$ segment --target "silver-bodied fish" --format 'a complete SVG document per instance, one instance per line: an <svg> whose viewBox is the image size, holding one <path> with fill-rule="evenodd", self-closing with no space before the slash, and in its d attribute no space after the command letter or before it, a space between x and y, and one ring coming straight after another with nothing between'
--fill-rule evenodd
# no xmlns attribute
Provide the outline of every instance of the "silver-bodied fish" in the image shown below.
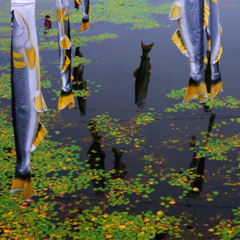
<svg viewBox="0 0 240 240"><path fill-rule="evenodd" d="M80 30L80 32L84 32L88 30L89 30L90 25L89 24L89 13L91 10L90 6L89 8L89 2L91 1L87 0L77 0L77 3L78 1L80 5L83 9L83 15L82 22Z"/></svg>
<svg viewBox="0 0 240 240"><path fill-rule="evenodd" d="M147 46L145 45L141 42L142 50L143 54L141 57L142 61L141 59L140 67L138 69L137 68L133 74L134 75L136 79L135 84L135 104L138 105L138 108L142 109L144 108L147 95L148 87L150 79L150 74L151 76L150 70L151 68L150 59L148 56L148 55L154 44L154 43L151 44Z"/></svg>
<svg viewBox="0 0 240 240"><path fill-rule="evenodd" d="M81 69L81 63L79 66L74 68L73 71L73 78L74 76L73 84L73 88L77 93L77 98L80 111L80 115L85 115L86 113L86 96L87 90L86 88L87 82L83 80L84 66L84 64ZM76 56L83 57L82 53L80 52L79 47L76 47L75 57Z"/></svg>
<svg viewBox="0 0 240 240"><path fill-rule="evenodd" d="M175 32L172 38L173 42L177 45L181 52L190 59L190 78L188 86L183 101L185 103L193 99L198 96L199 103L201 103L207 100L207 91L205 82L204 67L204 28L206 28L208 24L209 8L207 4L204 0L176 0L171 10L170 15L170 20L178 20L178 25L179 29Z"/></svg>
<svg viewBox="0 0 240 240"><path fill-rule="evenodd" d="M58 103L58 109L61 110L65 108L67 106L70 108L74 107L74 97L72 92L71 69L71 46L70 35L69 12L69 0L56 0L56 7L57 17L58 29L59 45L60 63L60 67L62 82L62 88Z"/></svg>
<svg viewBox="0 0 240 240"><path fill-rule="evenodd" d="M211 48L209 49L211 52L211 76L212 84L210 94L210 99L213 100L215 96L218 96L223 90L222 80L219 67L219 61L221 57L222 53L221 39L222 29L219 20L219 16L218 5L217 0L210 0L210 34Z"/></svg>
<svg viewBox="0 0 240 240"><path fill-rule="evenodd" d="M24 1L26 3L19 3L23 1L12 0L11 2L12 24L11 55L11 74L12 96L12 110L14 134L17 158L17 162L15 176L12 184L11 191L13 193L23 188L23 200L30 198L32 194L32 189L30 171L30 154L39 144L46 134L46 131L40 121L40 114L48 109L47 108L41 92L39 55L35 21L35 0Z"/></svg>

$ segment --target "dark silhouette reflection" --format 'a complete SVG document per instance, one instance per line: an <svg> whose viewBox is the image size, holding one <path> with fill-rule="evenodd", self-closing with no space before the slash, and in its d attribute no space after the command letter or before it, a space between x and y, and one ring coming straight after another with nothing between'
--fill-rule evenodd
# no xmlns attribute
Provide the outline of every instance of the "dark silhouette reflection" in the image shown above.
<svg viewBox="0 0 240 240"><path fill-rule="evenodd" d="M73 85L73 89L76 91L77 99L80 111L80 115L85 115L86 113L86 94L85 94L87 82L83 80L84 66L84 64L81 69L81 64L77 67L73 68L73 78L74 76ZM82 52L81 54L80 49L78 46L76 49L75 56L82 57L83 57Z"/></svg>
<svg viewBox="0 0 240 240"><path fill-rule="evenodd" d="M103 174L105 171L105 164L104 162L106 154L102 151L101 146L100 139L101 141L101 136L99 136L96 130L97 125L95 121L90 121L88 125L92 136L92 141L93 141L87 153L89 157L89 159L88 163L90 164L90 168L94 171L95 170L97 170L97 174L96 172L94 179L93 177L93 183L95 190L96 195L99 196L103 194L104 193L105 185L104 183L106 178L101 175L101 171Z"/></svg>
<svg viewBox="0 0 240 240"><path fill-rule="evenodd" d="M179 29L174 34L172 38L173 41L185 56L189 57L190 63L190 79L183 101L185 103L197 97L200 103L204 103L208 97L208 92L210 95L210 99L213 100L215 96L217 96L223 91L221 77L219 69L219 61L222 53L222 49L220 41L221 31L221 27L219 23L219 15L217 1L210 1L210 18L209 17L209 8L206 1L198 0L193 1L183 1L185 2L177 1L175 2L170 13L170 20L178 20ZM204 28L206 31L208 42L208 59L204 55ZM207 63L207 67L204 73L204 62ZM210 20L210 31L208 26L209 20ZM209 110L206 107L205 110Z"/></svg>
<svg viewBox="0 0 240 240"><path fill-rule="evenodd" d="M50 16L48 15L45 16L44 29L44 35L45 35L49 32L46 30L50 30L51 28L51 21L49 20L50 18Z"/></svg>
<svg viewBox="0 0 240 240"><path fill-rule="evenodd" d="M136 79L135 84L135 103L138 107L138 108L142 109L144 108L147 95L148 87L150 79L150 74L151 76L150 70L151 68L150 59L148 56L148 55L154 44L154 43L151 44L147 46L145 45L141 42L141 43L143 54L141 57L142 61L141 59L140 67L138 69L137 68L133 74L134 75Z"/></svg>
<svg viewBox="0 0 240 240"><path fill-rule="evenodd" d="M166 233L162 233L158 234L156 232L155 240L161 240L165 238L167 231Z"/></svg>
<svg viewBox="0 0 240 240"><path fill-rule="evenodd" d="M91 11L91 9L89 7L89 0L81 0L81 3L83 11L83 15L82 22L80 30L80 32L84 32L88 30L89 30L90 25L89 24L89 11Z"/></svg>
<svg viewBox="0 0 240 240"><path fill-rule="evenodd" d="M58 102L58 110L62 110L63 109L67 106L70 108L74 107L75 103L74 102L74 97L72 92L71 71L71 47L72 45L70 39L70 34L69 11L69 1L67 0L56 0L57 15L58 33L59 46L60 64L60 68L62 83L62 88Z"/></svg>
<svg viewBox="0 0 240 240"><path fill-rule="evenodd" d="M195 177L195 178L191 184L192 190L188 192L188 197L195 199L199 199L202 191L204 178L203 178L205 166L205 157L197 158L196 149L196 144L195 146L196 140L196 139L195 135L193 135L190 140L189 143L191 148L194 148L193 156L192 160L190 164L190 168L196 168L196 170L192 171L191 174L196 173L194 174L200 175L199 177ZM215 114L210 117L207 135L207 138L205 144L206 146L209 138L209 135L211 131L214 124Z"/></svg>
<svg viewBox="0 0 240 240"><path fill-rule="evenodd" d="M124 146L120 152L117 151L117 148L113 147L112 146L112 151L114 155L115 158L114 167L111 174L113 178L114 179L118 178L125 179L123 178L127 175L128 171L125 171L126 165L122 163L122 161L121 160L124 148Z"/></svg>

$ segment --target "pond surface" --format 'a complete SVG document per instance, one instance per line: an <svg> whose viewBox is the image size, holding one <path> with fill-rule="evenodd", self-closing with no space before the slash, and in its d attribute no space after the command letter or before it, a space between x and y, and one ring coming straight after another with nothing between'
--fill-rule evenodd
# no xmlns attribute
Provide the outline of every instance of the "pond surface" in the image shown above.
<svg viewBox="0 0 240 240"><path fill-rule="evenodd" d="M91 2L90 28L87 32L79 33L82 19L82 9L74 9L74 1L70 2L70 23L72 47L72 58L78 46L83 58L73 60L75 67L84 68L81 77L86 83L85 99L78 97L80 93L75 89L75 107L57 111L58 99L61 88L61 76L59 66L58 36L55 7L55 2L39 0L36 6L36 23L38 36L41 71L42 91L49 110L41 115L41 120L48 132L47 136L36 150L31 153L31 169L33 192L33 197L23 203L21 193L14 195L10 190L15 171L16 159L11 150L15 148L11 114L11 68L10 63L11 27L10 4L1 0L0 29L1 38L0 81L1 110L0 141L1 160L0 229L1 239L194 239L236 239L240 233L239 223L240 213L239 199L240 137L239 129L240 117L239 113L240 103L238 78L240 27L237 20L240 4L237 0L222 0L218 2L220 20L223 31L221 39L223 50L220 67L224 92L212 102L208 101L211 111L204 112L203 105L194 100L183 106L182 101L189 79L189 59L183 56L170 39L177 28L177 21L169 21L169 14L173 1L164 0L127 0L120 1L109 0ZM140 88L145 88L145 103L135 104L135 70L140 67L142 52L141 41L145 45L154 44L148 55L151 68L146 85ZM50 15L51 29L44 31L45 15Z"/></svg>

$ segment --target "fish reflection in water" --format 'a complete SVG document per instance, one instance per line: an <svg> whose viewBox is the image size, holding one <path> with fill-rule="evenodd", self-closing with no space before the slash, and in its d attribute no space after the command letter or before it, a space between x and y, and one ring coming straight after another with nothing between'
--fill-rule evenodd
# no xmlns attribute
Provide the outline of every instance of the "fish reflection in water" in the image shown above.
<svg viewBox="0 0 240 240"><path fill-rule="evenodd" d="M50 18L50 16L48 15L45 16L44 29L44 35L45 35L49 32L46 30L50 30L51 28L51 21L49 20Z"/></svg>
<svg viewBox="0 0 240 240"><path fill-rule="evenodd" d="M73 71L73 78L74 76L73 84L73 88L77 93L77 99L80 111L80 115L85 115L86 113L86 96L87 90L86 88L87 82L83 80L84 66L84 64L81 69L81 63L79 66L74 68ZM84 57L83 56L79 49L81 48L77 47L76 49L75 56L82 57Z"/></svg>
<svg viewBox="0 0 240 240"><path fill-rule="evenodd" d="M128 171L125 171L126 165L122 163L122 161L121 160L124 148L124 146L120 152L117 151L117 148L113 147L112 146L112 151L115 158L114 167L111 174L114 179L118 178L125 179L123 178L127 175Z"/></svg>
<svg viewBox="0 0 240 240"><path fill-rule="evenodd" d="M30 154L39 144L47 133L40 121L40 114L48 109L47 108L41 92L39 55L35 19L35 1L31 1L31 3L18 3L18 1L11 1L12 25L11 54L11 75L12 97L12 112L14 133L17 161L15 176L10 191L14 193L23 188L23 200L30 198L32 194L32 188L30 170Z"/></svg>
<svg viewBox="0 0 240 240"><path fill-rule="evenodd" d="M89 157L89 161L88 162L90 165L90 167L93 171L94 174L95 170L97 170L97 175L96 173L93 179L93 183L95 190L96 195L99 196L103 194L104 192L105 186L104 181L105 183L105 177L100 174L105 172L105 164L104 162L106 155L102 150L100 140L101 140L101 136L99 136L96 130L97 123L94 121L90 121L88 125L89 128L92 136L92 143L87 153Z"/></svg>
<svg viewBox="0 0 240 240"><path fill-rule="evenodd" d="M150 74L151 76L150 70L151 68L150 59L148 56L148 55L154 44L154 43L151 44L147 46L145 45L141 42L141 44L143 55L141 56L141 60L140 67L134 71L133 75L134 75L136 79L135 84L135 103L138 107L138 108L142 109L144 108L147 95L148 87L150 79Z"/></svg>
<svg viewBox="0 0 240 240"><path fill-rule="evenodd" d="M195 173L200 176L190 181L194 181L191 184L192 190L188 192L188 196L191 198L196 199L200 198L200 195L202 191L204 178L203 178L205 166L205 157L203 157L197 158L196 149L196 144L195 146L196 139L195 135L193 136L192 136L189 142L191 148L194 148L193 156L192 161L190 164L190 168L196 168ZM215 114L210 117L209 122L208 130L207 135L207 139L205 143L206 146L209 139L209 135L211 131L214 124L215 116Z"/></svg>
<svg viewBox="0 0 240 240"><path fill-rule="evenodd" d="M172 38L173 41L185 56L189 57L190 63L190 79L183 101L185 103L197 97L199 102L202 103L206 101L208 97L208 93L210 93L210 97L212 101L214 97L219 95L222 90L222 84L220 79L219 64L219 60L221 56L222 50L220 43L220 29L217 5L218 4L212 1L210 3L211 10L210 13L210 32L208 27L209 15L209 8L205 0L176 0L171 10L170 15L170 20L177 20L179 29L174 34ZM207 64L207 59L204 55L204 29L206 30L209 46L209 51L211 50L210 64L211 66L211 76L210 87L207 88L206 82L209 76L205 75L204 68L204 60ZM209 74L209 69L205 72Z"/></svg>
<svg viewBox="0 0 240 240"><path fill-rule="evenodd" d="M58 109L61 110L65 108L67 106L70 108L74 107L75 103L74 102L74 98L72 90L71 73L71 46L70 35L69 12L69 0L56 0L56 5L57 19L58 29L59 47L60 63L60 67L62 82L62 88L58 102Z"/></svg>

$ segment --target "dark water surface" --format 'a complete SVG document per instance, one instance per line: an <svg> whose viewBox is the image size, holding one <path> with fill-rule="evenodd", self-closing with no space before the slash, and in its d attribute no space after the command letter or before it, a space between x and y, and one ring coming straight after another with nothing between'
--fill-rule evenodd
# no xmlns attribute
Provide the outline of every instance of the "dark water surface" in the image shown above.
<svg viewBox="0 0 240 240"><path fill-rule="evenodd" d="M50 78L52 87L42 89L45 100L53 116L42 117L48 131L49 141L62 143L63 149L74 144L82 149L65 151L71 155L62 155L62 160L58 155L58 159L64 167L68 157L84 164L89 163L84 169L75 168L61 169L49 170L51 166L51 157L42 165L33 162L36 174L33 178L34 195L27 205L32 207L42 198L42 204L56 202L52 209L46 212L50 222L56 224L60 237L50 229L45 234L40 227L28 232L29 239L53 239L57 238L68 239L95 239L94 235L107 240L107 235L111 234L98 229L87 235L85 227L84 233L73 235L77 230L72 228L67 231L59 230L72 217L72 222L77 222L78 216L83 210L97 206L102 206L102 214L115 212L128 212L132 217L150 210L155 215L159 210L182 221L179 226L181 238L168 230L165 239L226 239L238 237L238 221L233 222L238 216L234 216L232 210L239 208L239 123L235 119L239 117L239 103L236 109L227 107L213 107L209 113L204 112L202 106L198 105L196 110L179 108L176 112L167 111L167 108L174 108L174 104L180 104L184 96L177 99L165 97L172 91L169 89L180 90L187 85L189 78L189 59L181 54L170 39L177 28L177 21L169 21L168 14L152 14L155 21L164 25L159 28L130 30L131 24L117 24L99 21L90 24L90 31L79 34L80 22L71 24L71 30L77 30L76 35L89 37L107 32L119 36L99 42L87 42L85 46L79 46L83 57L91 60L90 64L84 67L83 79L87 81L87 87L90 87L90 95L86 101L86 115L82 116L75 96L75 107L56 113L58 97L53 90L61 91L61 78L58 66L59 56L58 50L40 50L41 66L46 66L44 77ZM116 126L111 129L106 126L106 131L102 131L104 126L97 131L101 138L99 146L106 155L104 163L106 173L113 169L115 158L111 147L116 147L118 152L125 146L121 161L125 167L119 177L119 182L124 181L127 186L131 183L138 182L145 184L137 193L121 193L123 200L118 204L110 204L113 192L118 193L117 186L103 193L99 190L94 192L93 188L103 186L103 179L94 184L93 180L87 179L89 186L83 189L84 182L78 190L75 178L84 179L84 173L91 173L88 151L93 141L87 124L94 118L99 119L105 115ZM235 0L220 0L218 4L223 34L221 39L223 50L220 67L224 91L218 98L223 101L229 95L239 100L239 53L240 27L238 21L240 3ZM132 73L140 66L142 53L141 40L146 45L155 43L149 54L152 67L145 106L140 110L135 103L135 78ZM20 233L10 222L15 220L22 230L27 223L21 222L17 214L11 218L4 216L0 222L0 232L4 239L14 239L13 232ZM15 196L6 192L14 174L15 158L11 156L10 178L4 179L9 185L2 184L3 193L0 197L2 210L1 214L7 214L11 211L16 212L16 208L6 207L6 199ZM197 188L196 193L181 186L172 186L171 181L181 182L184 173L193 166L199 174L194 180L193 186L189 181L189 173L186 181L188 186ZM206 140L210 117L215 114L214 124L211 130L209 150L203 151L206 157L201 157L199 150L206 145L201 141ZM3 97L1 103L2 113L7 114L8 126L11 126L9 107L11 102ZM116 226L112 231L112 239L137 239L150 238L148 234L117 237L113 233L118 231ZM195 135L199 166L194 164L194 150L190 148L189 140ZM56 170L62 189L55 190L49 183L56 181L51 178ZM39 12L42 8L50 9L55 6L54 2L39 2L36 8ZM40 148L34 157L56 151L49 143L49 149ZM120 126L128 130L127 137L132 139L128 142L121 142L124 130L114 129ZM173 1L148 0L148 4L155 6ZM4 58L0 65L6 65L10 60L9 53L3 52ZM152 117L143 124L137 124L136 119L143 119L145 115ZM38 29L44 28L44 17L37 20ZM29 209L22 213L37 222ZM55 19L51 17L52 28L58 29ZM44 40L57 42L57 35ZM119 137L111 136L113 131L120 132ZM1 149L7 147L2 136ZM21 196L17 195L12 201L18 202ZM70 1L70 9L74 9L74 1ZM155 191L146 193L147 186ZM9 75L8 68L0 71ZM48 185L40 180L48 178ZM60 218L51 215L54 210ZM10 22L1 24L1 26L9 26ZM111 179L106 177L106 187ZM75 56L75 45L72 50L72 55ZM40 44L44 37L39 34ZM75 209L79 209L77 213L70 213ZM145 160L147 155L153 161ZM45 194L52 199L44 199ZM210 146L216 147L216 153ZM74 154L81 153L78 158ZM99 125L105 125L100 120ZM1 130L4 135L4 130L1 125ZM70 222L69 226L76 226ZM43 170L38 166L44 166ZM43 191L44 187L49 189Z"/></svg>

